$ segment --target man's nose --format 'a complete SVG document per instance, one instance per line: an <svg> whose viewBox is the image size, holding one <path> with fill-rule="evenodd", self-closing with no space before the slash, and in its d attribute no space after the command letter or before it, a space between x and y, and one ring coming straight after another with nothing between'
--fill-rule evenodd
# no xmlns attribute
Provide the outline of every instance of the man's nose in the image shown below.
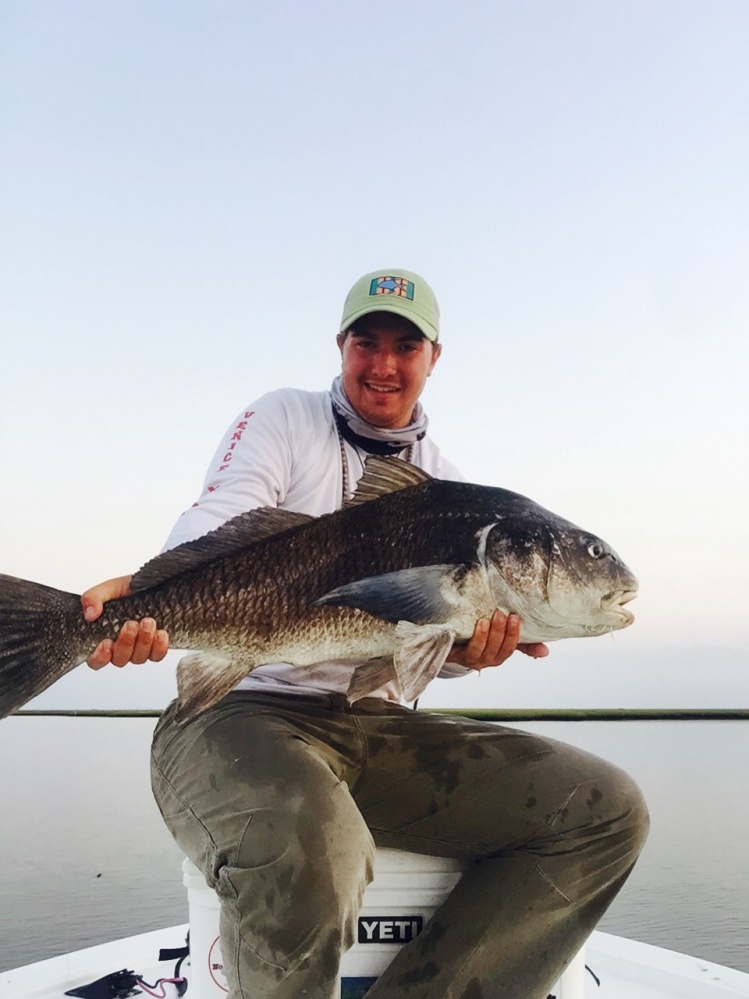
<svg viewBox="0 0 749 999"><path fill-rule="evenodd" d="M393 373L396 369L397 357L394 351L390 350L377 350L372 357L372 369L373 373L385 375Z"/></svg>

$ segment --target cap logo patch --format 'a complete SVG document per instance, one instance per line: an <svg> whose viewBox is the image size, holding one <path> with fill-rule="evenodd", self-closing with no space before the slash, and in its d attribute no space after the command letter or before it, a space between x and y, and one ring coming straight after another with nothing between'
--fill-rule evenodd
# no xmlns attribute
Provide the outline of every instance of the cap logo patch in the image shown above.
<svg viewBox="0 0 749 999"><path fill-rule="evenodd" d="M404 278L386 275L371 280L369 296L386 295L392 295L410 300L414 300L414 283Z"/></svg>

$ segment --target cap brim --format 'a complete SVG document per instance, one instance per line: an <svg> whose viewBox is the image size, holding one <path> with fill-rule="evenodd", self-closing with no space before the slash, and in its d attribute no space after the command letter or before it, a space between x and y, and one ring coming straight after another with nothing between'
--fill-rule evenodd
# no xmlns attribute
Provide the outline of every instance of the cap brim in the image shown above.
<svg viewBox="0 0 749 999"><path fill-rule="evenodd" d="M341 328L341 332L345 332L359 319L366 315L378 312L389 312L403 317L417 327L424 337L433 342L438 341L438 332L427 320L422 317L415 315L411 309L399 305L398 300L385 302L380 299L377 303L359 310L347 318L346 324ZM382 296L382 298L392 298L389 296Z"/></svg>

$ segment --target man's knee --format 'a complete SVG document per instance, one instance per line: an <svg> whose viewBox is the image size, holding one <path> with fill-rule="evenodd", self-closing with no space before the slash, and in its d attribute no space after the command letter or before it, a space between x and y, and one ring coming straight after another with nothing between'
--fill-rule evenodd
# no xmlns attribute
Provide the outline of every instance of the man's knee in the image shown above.
<svg viewBox="0 0 749 999"><path fill-rule="evenodd" d="M643 793L633 778L625 771L611 764L605 763L595 777L581 784L571 799L568 824L587 830L591 837L619 856L622 865L630 867L638 857L646 841L649 829L649 812Z"/></svg>
<svg viewBox="0 0 749 999"><path fill-rule="evenodd" d="M641 789L632 777L625 771L611 766L611 774L603 783L602 793L608 797L608 806L610 810L610 820L619 824L622 829L627 831L632 842L632 847L638 854L647 839L650 823L648 807Z"/></svg>

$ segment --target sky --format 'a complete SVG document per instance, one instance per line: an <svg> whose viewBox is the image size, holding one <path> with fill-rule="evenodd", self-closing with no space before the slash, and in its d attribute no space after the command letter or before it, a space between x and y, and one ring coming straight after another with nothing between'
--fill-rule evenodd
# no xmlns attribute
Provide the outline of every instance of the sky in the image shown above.
<svg viewBox="0 0 749 999"><path fill-rule="evenodd" d="M103 579L132 571L158 551L178 514L195 500L219 436L246 404L275 387L327 388L340 366L334 339L346 291L363 272L399 266L424 274L442 308L443 355L424 395L432 437L471 480L523 493L611 542L641 579L634 627L611 638L563 641L543 664L517 658L491 675L435 684L427 699L446 706L749 706L747 319L749 315L749 76L746 71L749 7L743 0L468 0L460 5L434 0L289 2L6 0L0 7L0 571L77 592ZM172 690L174 656L165 664L109 671L76 670L44 695L36 706L161 706Z"/></svg>

